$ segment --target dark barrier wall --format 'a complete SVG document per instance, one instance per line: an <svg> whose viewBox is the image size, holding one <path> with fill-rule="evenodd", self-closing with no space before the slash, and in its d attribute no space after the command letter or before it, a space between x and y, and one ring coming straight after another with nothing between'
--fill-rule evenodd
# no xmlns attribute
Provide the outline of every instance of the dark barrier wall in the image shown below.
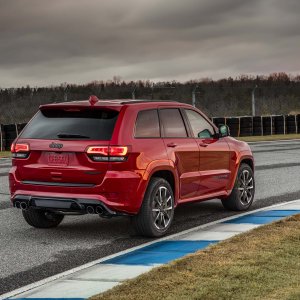
<svg viewBox="0 0 300 300"><path fill-rule="evenodd" d="M253 118L251 117L241 117L240 120L240 135L238 136L249 136L253 135Z"/></svg>
<svg viewBox="0 0 300 300"><path fill-rule="evenodd" d="M26 125L26 123L21 123L23 124L17 124L1 125L0 128L0 151L9 150L11 145L14 140Z"/></svg>
<svg viewBox="0 0 300 300"><path fill-rule="evenodd" d="M278 134L291 134L300 133L300 114L296 115L289 115L263 116L259 116L251 117L253 116L233 117L216 117L212 118L212 120L216 126L224 124L229 126L230 130L231 136L237 137L252 136L256 136ZM25 127L26 123L20 124L0 125L0 151L9 150L11 145L14 140L24 127Z"/></svg>
<svg viewBox="0 0 300 300"><path fill-rule="evenodd" d="M259 136L263 135L263 121L261 116L256 116L254 117L253 118L253 134L251 135L255 136Z"/></svg>
<svg viewBox="0 0 300 300"><path fill-rule="evenodd" d="M297 116L293 115L288 115L290 116L286 116L285 123L286 129L286 133L289 134L293 134L297 133Z"/></svg>
<svg viewBox="0 0 300 300"><path fill-rule="evenodd" d="M268 135L285 134L293 134L300 133L300 114L296 115L287 115L265 116L257 116L253 117L251 116L219 118L212 118L212 120L216 126L223 124L228 125L230 129L231 135L235 137L254 136Z"/></svg>

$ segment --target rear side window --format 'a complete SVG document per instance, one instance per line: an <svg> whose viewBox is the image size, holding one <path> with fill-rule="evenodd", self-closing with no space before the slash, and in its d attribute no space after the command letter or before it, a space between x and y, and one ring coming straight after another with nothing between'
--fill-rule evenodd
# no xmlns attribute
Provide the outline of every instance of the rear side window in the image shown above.
<svg viewBox="0 0 300 300"><path fill-rule="evenodd" d="M137 118L135 132L135 137L138 138L159 138L160 136L160 130L158 114L157 110L146 110L144 111L140 111Z"/></svg>
<svg viewBox="0 0 300 300"><path fill-rule="evenodd" d="M48 109L39 111L29 124L27 126L21 135L21 138L36 139L56 139L60 138L82 140L110 140L113 132L118 115L117 111L92 109L87 109L75 111L71 111L60 109Z"/></svg>
<svg viewBox="0 0 300 300"><path fill-rule="evenodd" d="M180 111L177 109L161 109L160 112L160 116L164 133L164 137L179 137L177 138L183 137L187 137L187 133Z"/></svg>

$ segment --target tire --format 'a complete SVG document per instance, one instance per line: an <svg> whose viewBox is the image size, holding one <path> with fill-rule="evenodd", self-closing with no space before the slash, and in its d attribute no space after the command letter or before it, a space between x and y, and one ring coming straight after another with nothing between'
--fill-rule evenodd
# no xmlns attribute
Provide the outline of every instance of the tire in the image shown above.
<svg viewBox="0 0 300 300"><path fill-rule="evenodd" d="M22 213L25 220L28 224L34 227L39 228L50 228L57 227L62 221L64 217L64 215L50 212L43 210L31 209L27 209L29 210L22 210Z"/></svg>
<svg viewBox="0 0 300 300"><path fill-rule="evenodd" d="M221 124L225 124L225 118L215 118L214 117L213 122L217 127Z"/></svg>
<svg viewBox="0 0 300 300"><path fill-rule="evenodd" d="M264 135L271 135L271 127L264 127L263 130Z"/></svg>
<svg viewBox="0 0 300 300"><path fill-rule="evenodd" d="M252 136L253 134L253 133L252 129L248 128L241 128L240 132L240 136Z"/></svg>
<svg viewBox="0 0 300 300"><path fill-rule="evenodd" d="M240 120L240 124L241 128L246 127L252 127L253 123L253 121L252 117L241 117Z"/></svg>
<svg viewBox="0 0 300 300"><path fill-rule="evenodd" d="M262 135L262 131L253 131L253 136L261 136Z"/></svg>
<svg viewBox="0 0 300 300"><path fill-rule="evenodd" d="M143 201L141 208L139 212L136 216L132 217L132 224L137 234L149 237L158 237L162 236L167 232L171 225L174 217L174 198L173 191L169 183L163 178L153 177L150 181L146 192ZM163 203L162 207L160 203Z"/></svg>
<svg viewBox="0 0 300 300"><path fill-rule="evenodd" d="M288 126L290 127L286 127L286 133L294 133L292 134L296 133L296 127L294 126Z"/></svg>
<svg viewBox="0 0 300 300"><path fill-rule="evenodd" d="M240 121L238 118L227 118L227 120L226 124L229 125L237 125L237 127Z"/></svg>
<svg viewBox="0 0 300 300"><path fill-rule="evenodd" d="M236 131L230 130L230 136L234 137L238 137L239 133L238 135L238 131Z"/></svg>
<svg viewBox="0 0 300 300"><path fill-rule="evenodd" d="M234 187L229 197L221 200L224 208L231 210L238 211L243 211L249 209L249 208L253 202L255 191L255 181L254 177L253 172L249 165L245 164L241 164L239 168ZM247 183L244 185L244 181Z"/></svg>

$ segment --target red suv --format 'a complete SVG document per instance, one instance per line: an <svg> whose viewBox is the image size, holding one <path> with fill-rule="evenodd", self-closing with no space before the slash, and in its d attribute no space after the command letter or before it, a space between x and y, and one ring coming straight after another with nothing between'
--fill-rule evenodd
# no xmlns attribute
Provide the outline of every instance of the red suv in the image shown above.
<svg viewBox="0 0 300 300"><path fill-rule="evenodd" d="M67 214L97 214L102 217L130 216L137 233L147 236L160 236L166 233L172 223L175 207L182 203L220 198L225 208L235 210L247 210L253 202L255 189L253 156L248 145L229 136L228 126L223 125L218 128L200 111L190 105L172 101L101 100L92 95L89 100L43 105L14 142L11 148L13 160L9 176L11 199L14 206L21 209L26 222L34 227L45 228L57 226Z"/></svg>

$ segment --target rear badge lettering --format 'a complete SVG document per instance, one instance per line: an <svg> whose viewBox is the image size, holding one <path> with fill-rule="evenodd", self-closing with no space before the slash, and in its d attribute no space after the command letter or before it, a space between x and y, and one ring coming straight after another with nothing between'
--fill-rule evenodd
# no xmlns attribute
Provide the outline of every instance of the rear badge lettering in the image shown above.
<svg viewBox="0 0 300 300"><path fill-rule="evenodd" d="M52 142L49 146L49 147L53 149L53 148L60 149L63 147L63 144L57 143Z"/></svg>

